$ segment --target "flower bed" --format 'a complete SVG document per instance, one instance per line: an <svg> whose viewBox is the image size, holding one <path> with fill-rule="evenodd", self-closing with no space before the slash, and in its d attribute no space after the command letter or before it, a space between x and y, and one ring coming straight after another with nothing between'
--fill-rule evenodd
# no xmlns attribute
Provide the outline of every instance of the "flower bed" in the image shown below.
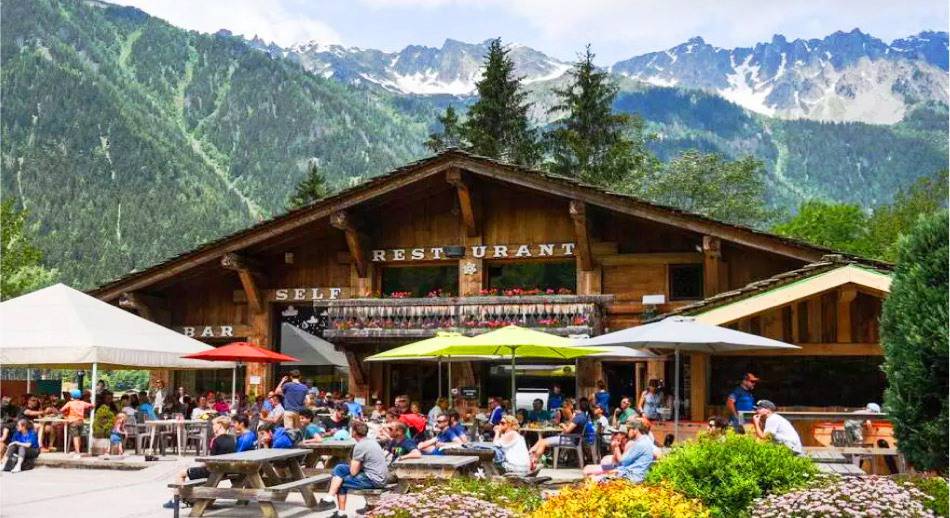
<svg viewBox="0 0 950 518"><path fill-rule="evenodd" d="M767 497L755 501L750 508L752 518L786 518L807 517L811 518L882 517L906 517L911 518L936 516L926 505L934 499L908 482L901 482L885 477L849 477L815 487Z"/></svg>
<svg viewBox="0 0 950 518"><path fill-rule="evenodd" d="M615 480L599 484L591 482L563 489L557 495L550 498L531 515L535 518L567 518L584 517L589 518L612 517L649 518L702 518L710 516L709 511L697 500L688 498L665 486L653 485L635 485L623 480Z"/></svg>
<svg viewBox="0 0 950 518"><path fill-rule="evenodd" d="M522 515L524 502L507 496L511 491L502 491L500 487L494 487L492 482L472 481L457 481L446 484L417 488L417 491L402 495L394 495L383 498L373 510L366 514L369 517L406 518L437 518L456 517L479 518L514 518ZM505 485L509 488L517 489L503 483L494 483L495 486ZM512 506L515 510L507 508ZM534 495L539 500L540 496Z"/></svg>

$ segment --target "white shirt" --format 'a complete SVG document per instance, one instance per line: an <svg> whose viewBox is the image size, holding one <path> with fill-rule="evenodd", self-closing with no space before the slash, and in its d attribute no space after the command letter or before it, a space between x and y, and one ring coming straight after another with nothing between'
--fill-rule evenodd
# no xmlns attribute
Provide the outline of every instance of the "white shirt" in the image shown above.
<svg viewBox="0 0 950 518"><path fill-rule="evenodd" d="M201 419L204 414L210 410L202 407L195 407L192 411L190 419L195 420Z"/></svg>
<svg viewBox="0 0 950 518"><path fill-rule="evenodd" d="M772 434L775 441L788 447L797 454L803 454L803 447L798 433L790 422L782 416L776 413L772 413L768 417L765 423L764 430L765 434Z"/></svg>
<svg viewBox="0 0 950 518"><path fill-rule="evenodd" d="M504 451L505 457L504 465L507 470L516 472L527 471L530 469L530 456L523 436L516 432L507 434L514 439L506 443L504 435L493 443Z"/></svg>

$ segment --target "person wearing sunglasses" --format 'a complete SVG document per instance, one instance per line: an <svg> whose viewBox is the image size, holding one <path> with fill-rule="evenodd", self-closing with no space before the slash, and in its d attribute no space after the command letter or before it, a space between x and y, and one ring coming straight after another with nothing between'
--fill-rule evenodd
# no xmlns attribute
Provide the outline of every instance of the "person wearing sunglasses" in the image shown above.
<svg viewBox="0 0 950 518"><path fill-rule="evenodd" d="M726 402L730 426L737 430L743 426L743 420L740 412L747 411L751 411L755 409L756 400L753 391L759 379L759 378L750 372L746 372L738 385L728 396Z"/></svg>

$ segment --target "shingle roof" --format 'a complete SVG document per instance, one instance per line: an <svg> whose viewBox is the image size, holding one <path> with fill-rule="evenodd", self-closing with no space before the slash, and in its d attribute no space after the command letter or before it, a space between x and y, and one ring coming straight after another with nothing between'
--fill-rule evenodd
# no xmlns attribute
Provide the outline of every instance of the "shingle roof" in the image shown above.
<svg viewBox="0 0 950 518"><path fill-rule="evenodd" d="M698 221L727 226L794 246L819 252L838 253L832 250L794 239L765 232L748 226L723 222L698 214L644 200L628 194L613 191L574 179L470 153L457 148L450 148L435 155L412 162L380 175L306 206L291 210L238 231L207 242L187 251L172 256L142 270L136 270L104 283L88 292L94 294L151 274L177 261L183 261L192 256L237 240L309 213L326 208L349 196L369 190L430 165L443 161L449 162L454 159L465 159L479 161L507 170L536 175L549 181L602 194L606 194L628 203L690 218ZM890 267L885 263L849 255L851 260L876 267Z"/></svg>
<svg viewBox="0 0 950 518"><path fill-rule="evenodd" d="M830 254L822 257L820 261L808 264L798 269L780 273L771 277L750 283L740 288L720 293L697 302L680 307L674 310L648 320L657 321L672 315L693 315L701 313L741 300L829 271L850 265L869 267L883 273L890 273L892 268L888 265L880 263L875 266L871 266L864 262L854 260L839 254Z"/></svg>

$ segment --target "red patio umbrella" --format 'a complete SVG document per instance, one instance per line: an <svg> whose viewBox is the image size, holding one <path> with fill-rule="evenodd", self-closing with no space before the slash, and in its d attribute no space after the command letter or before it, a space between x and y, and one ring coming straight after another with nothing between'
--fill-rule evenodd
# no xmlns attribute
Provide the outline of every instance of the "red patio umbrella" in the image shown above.
<svg viewBox="0 0 950 518"><path fill-rule="evenodd" d="M234 342L224 346L201 352L183 356L185 358L198 359L212 361L231 361L239 363L263 363L296 362L301 360L294 357L265 349L249 342ZM237 365L235 365L232 375L232 411L236 403L236 373Z"/></svg>

